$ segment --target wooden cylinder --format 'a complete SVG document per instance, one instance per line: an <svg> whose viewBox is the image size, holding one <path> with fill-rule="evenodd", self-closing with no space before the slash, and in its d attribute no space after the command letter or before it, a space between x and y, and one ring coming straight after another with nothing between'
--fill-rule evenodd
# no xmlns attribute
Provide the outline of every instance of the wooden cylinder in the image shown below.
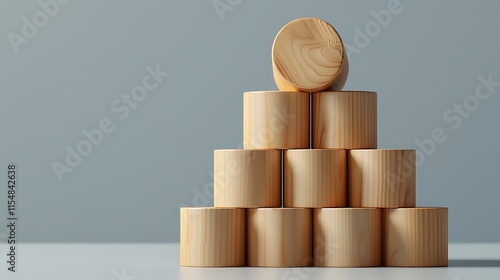
<svg viewBox="0 0 500 280"><path fill-rule="evenodd" d="M214 150L214 207L281 207L281 152L278 150L242 150Z"/></svg>
<svg viewBox="0 0 500 280"><path fill-rule="evenodd" d="M246 209L225 208L199 207L197 208L180 208L180 266L187 266L215 267L236 266L245 266L246 246L245 240L246 236Z"/></svg>
<svg viewBox="0 0 500 280"><path fill-rule="evenodd" d="M383 239L383 261L385 266L412 266L423 267L444 266L448 266L448 208L400 208L396 209L383 209L383 227L382 231Z"/></svg>
<svg viewBox="0 0 500 280"><path fill-rule="evenodd" d="M313 94L312 99L312 145L314 149L325 148L364 149L377 148L377 93L366 91L326 91Z"/></svg>
<svg viewBox="0 0 500 280"><path fill-rule="evenodd" d="M370 150L352 150L348 151L348 184L347 188L348 196L348 205L351 207L370 207L385 208L408 207L415 207L416 203L416 163L415 150L375 149Z"/></svg>
<svg viewBox="0 0 500 280"><path fill-rule="evenodd" d="M299 92L260 91L244 92L244 149L286 149L309 148L309 93Z"/></svg>
<svg viewBox="0 0 500 280"><path fill-rule="evenodd" d="M381 210L373 208L323 208L321 209L314 209L313 219L314 229L313 228L314 236L313 242L314 254L314 266L343 267L356 267L381 266Z"/></svg>
<svg viewBox="0 0 500 280"><path fill-rule="evenodd" d="M328 23L320 19L314 18L301 18L290 22L281 29L275 38L272 49L272 66L274 78L276 84L280 90L286 90L310 92L316 92L328 89L333 90L341 90L347 80L349 64L347 54L340 36L334 28Z"/></svg>
<svg viewBox="0 0 500 280"><path fill-rule="evenodd" d="M346 204L346 151L341 149L323 149L319 150L307 149L302 150L288 150L284 151L284 207L305 207L310 208L333 207L344 207Z"/></svg>
<svg viewBox="0 0 500 280"><path fill-rule="evenodd" d="M248 266L282 267L305 266L310 266L312 261L312 214L311 209L297 208L260 208L256 209L248 209L247 215L248 225Z"/></svg>

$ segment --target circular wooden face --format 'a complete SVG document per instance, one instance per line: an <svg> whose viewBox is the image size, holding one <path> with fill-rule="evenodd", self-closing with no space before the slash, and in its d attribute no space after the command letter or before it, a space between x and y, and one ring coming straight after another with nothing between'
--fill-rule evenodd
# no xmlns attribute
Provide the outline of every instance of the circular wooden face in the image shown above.
<svg viewBox="0 0 500 280"><path fill-rule="evenodd" d="M310 92L320 91L331 87L337 79L341 80L346 78L346 71L341 71L348 67L347 57L345 51L341 38L334 28L328 23L320 19L314 18L301 18L290 22L283 27L276 36L273 46L272 51L273 72L277 86L281 90L296 90Z"/></svg>

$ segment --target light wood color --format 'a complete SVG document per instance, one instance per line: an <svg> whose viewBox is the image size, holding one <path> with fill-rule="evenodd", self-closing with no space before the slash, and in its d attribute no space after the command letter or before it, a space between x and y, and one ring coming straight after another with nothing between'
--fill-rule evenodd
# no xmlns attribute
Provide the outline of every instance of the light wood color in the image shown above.
<svg viewBox="0 0 500 280"><path fill-rule="evenodd" d="M255 266L282 267L305 266L310 266L312 262L312 214L311 209L297 208L259 208L257 209L248 209L247 215L248 223L248 266Z"/></svg>
<svg viewBox="0 0 500 280"><path fill-rule="evenodd" d="M379 149L374 149L370 150L352 150L348 151L347 164L348 162L348 181L347 185L348 199L348 205L351 207L368 207L385 208L408 207L415 207L416 203L416 165L415 150Z"/></svg>
<svg viewBox="0 0 500 280"><path fill-rule="evenodd" d="M314 209L313 219L314 229L313 228L314 236L313 242L314 254L314 266L343 267L356 267L381 266L381 210L373 208L323 208L321 209Z"/></svg>
<svg viewBox="0 0 500 280"><path fill-rule="evenodd" d="M448 266L448 208L401 208L397 209L383 209L383 257L384 265L389 266L412 266L423 267L444 266Z"/></svg>
<svg viewBox="0 0 500 280"><path fill-rule="evenodd" d="M309 93L299 92L260 91L244 92L244 149L286 149L309 148Z"/></svg>
<svg viewBox="0 0 500 280"><path fill-rule="evenodd" d="M288 150L284 151L284 207L305 207L310 208L333 207L342 207L346 206L346 151L342 149L322 149L318 150L308 149L300 150Z"/></svg>
<svg viewBox="0 0 500 280"><path fill-rule="evenodd" d="M197 208L180 208L180 266L187 266L214 267L237 266L244 266L246 254L246 209L226 208L201 207Z"/></svg>
<svg viewBox="0 0 500 280"><path fill-rule="evenodd" d="M316 92L328 89L333 90L341 90L347 80L349 64L347 54L340 36L334 28L328 23L320 19L314 18L301 18L290 22L281 29L275 38L272 49L272 67L275 82L280 90L286 90L310 92Z"/></svg>
<svg viewBox="0 0 500 280"><path fill-rule="evenodd" d="M214 207L281 207L281 152L278 150L214 150Z"/></svg>
<svg viewBox="0 0 500 280"><path fill-rule="evenodd" d="M377 148L377 93L368 91L326 91L313 94L312 99L312 133L313 141L312 145L314 149L327 148L362 149Z"/></svg>

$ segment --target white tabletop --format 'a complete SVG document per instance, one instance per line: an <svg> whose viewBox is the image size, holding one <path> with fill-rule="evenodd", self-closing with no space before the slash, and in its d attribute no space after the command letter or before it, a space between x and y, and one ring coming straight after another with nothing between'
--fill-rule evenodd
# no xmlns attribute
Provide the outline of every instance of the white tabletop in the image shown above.
<svg viewBox="0 0 500 280"><path fill-rule="evenodd" d="M63 279L76 280L80 279L91 280L99 279L108 280L187 279L191 280L202 279L230 280L255 279L263 280L271 279L303 280L326 279L330 280L353 279L390 279L399 280L424 279L455 280L500 279L500 243L457 243L449 245L449 267L441 268L388 268L384 267L370 268L320 268L316 267L300 268L252 268L248 267L228 268L192 268L179 266L179 245L175 243L115 244L106 243L98 244L68 244L60 243L50 244L27 243L18 245L18 272L12 273L7 271L7 265L3 260L0 266L0 280L23 279L37 280L48 279L52 280ZM4 242L0 247L4 261L7 248Z"/></svg>

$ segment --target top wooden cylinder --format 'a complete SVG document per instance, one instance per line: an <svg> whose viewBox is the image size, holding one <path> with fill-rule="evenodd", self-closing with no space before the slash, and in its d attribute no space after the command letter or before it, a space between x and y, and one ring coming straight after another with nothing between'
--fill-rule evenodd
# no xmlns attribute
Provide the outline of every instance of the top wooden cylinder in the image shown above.
<svg viewBox="0 0 500 280"><path fill-rule="evenodd" d="M280 90L288 90L310 92L316 92L326 90L341 90L347 80L349 63L348 62L347 54L340 36L334 28L328 23L320 19L314 18L301 18L290 22L281 29L275 38L272 49L272 67L275 82Z"/></svg>
<svg viewBox="0 0 500 280"><path fill-rule="evenodd" d="M309 94L304 92L282 91L254 91L244 93L244 149L302 149L309 148Z"/></svg>

